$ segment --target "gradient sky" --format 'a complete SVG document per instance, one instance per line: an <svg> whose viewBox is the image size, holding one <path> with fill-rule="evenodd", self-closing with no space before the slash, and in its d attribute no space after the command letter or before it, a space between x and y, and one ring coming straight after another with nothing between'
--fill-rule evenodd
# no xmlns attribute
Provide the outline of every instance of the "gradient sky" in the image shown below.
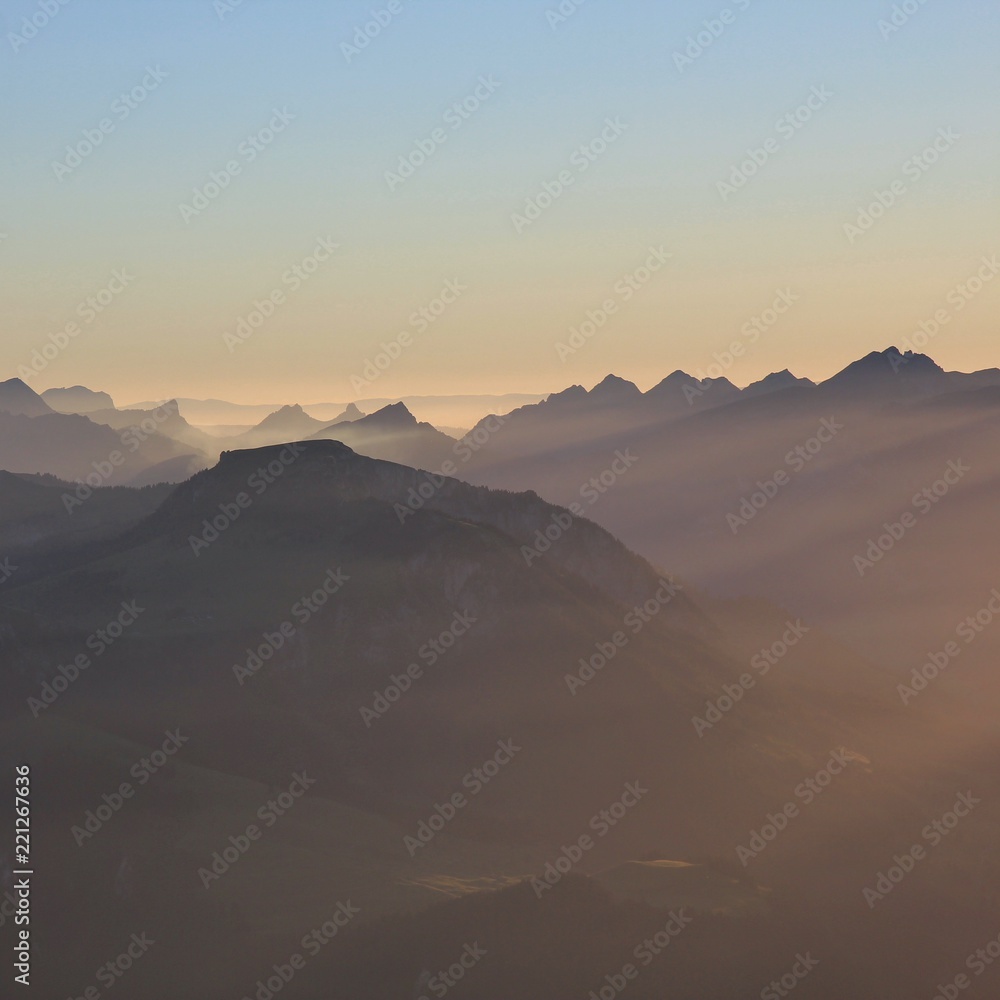
<svg viewBox="0 0 1000 1000"><path fill-rule="evenodd" d="M546 392L615 372L648 387L674 369L704 370L784 288L799 301L724 372L740 385L783 367L820 379L872 349L899 344L941 306L952 316L927 349L944 367L965 370L996 365L998 280L957 311L947 296L996 251L1000 8L994 0L927 0L899 30L884 39L877 22L893 13L890 1L732 0L733 22L682 72L673 55L726 7L718 2L584 0L564 23L550 25L551 0L506 0L495 3L402 0L402 11L350 62L340 47L386 2L243 0L222 18L212 0L72 0L24 45L10 38L39 7L38 0L7 0L0 16L0 126L4 150L0 212L4 377L9 377L70 320L81 321L80 334L29 383L37 389L80 383L111 392L118 403L176 395L250 402L338 400L417 393ZM341 248L246 341L230 352L222 339L316 244L330 236ZM645 260L652 245L672 257L583 348L562 361L554 347ZM472 92L482 75L500 86L405 183L390 191L384 174L440 125L449 107ZM896 178L907 186L896 205L853 245L843 227ZM350 383L380 346L407 328L413 342L383 375L358 392ZM520 234L511 216L567 167L577 180ZM779 147L747 185L724 201L716 184L771 136ZM407 325L410 314L433 299L450 278L468 285L460 299L423 333ZM203 212L186 222L179 208L234 158L242 171ZM76 309L122 267L135 279L92 323L82 323ZM115 127L70 175L57 179L53 164L106 117ZM599 136L607 117L628 127L583 174L571 165L573 150ZM247 137L267 125L276 107L296 117L251 164L238 150ZM775 122L802 104L816 86L833 96L788 140L778 136ZM168 75L123 121L110 110L117 96L141 83L149 66ZM903 165L948 128L962 136L916 181Z"/></svg>

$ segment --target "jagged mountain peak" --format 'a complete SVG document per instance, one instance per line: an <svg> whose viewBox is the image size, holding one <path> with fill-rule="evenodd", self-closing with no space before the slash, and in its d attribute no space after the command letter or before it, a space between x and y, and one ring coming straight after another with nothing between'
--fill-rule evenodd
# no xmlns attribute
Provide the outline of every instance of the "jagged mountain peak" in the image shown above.
<svg viewBox="0 0 1000 1000"><path fill-rule="evenodd" d="M358 418L356 422L361 426L370 427L400 428L417 426L418 422L403 402L396 402L385 406L369 415Z"/></svg>
<svg viewBox="0 0 1000 1000"><path fill-rule="evenodd" d="M344 410L333 422L334 424L344 422L354 421L363 418L365 414L355 403L351 402L346 406Z"/></svg>
<svg viewBox="0 0 1000 1000"><path fill-rule="evenodd" d="M902 352L895 346L891 346L881 351L873 351L850 364L822 384L827 385L847 385L886 379L902 376L908 379L916 377L935 377L944 375L943 369L927 355L914 352L910 350Z"/></svg>
<svg viewBox="0 0 1000 1000"><path fill-rule="evenodd" d="M640 396L641 392L635 384L614 374L608 374L602 381L593 387L588 395L593 398L602 399L626 400Z"/></svg>

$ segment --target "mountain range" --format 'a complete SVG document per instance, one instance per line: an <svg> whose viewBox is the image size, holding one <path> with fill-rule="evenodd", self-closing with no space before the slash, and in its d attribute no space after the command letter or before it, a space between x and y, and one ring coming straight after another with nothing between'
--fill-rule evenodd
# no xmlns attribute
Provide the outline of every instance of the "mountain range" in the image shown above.
<svg viewBox="0 0 1000 1000"><path fill-rule="evenodd" d="M309 415L329 423L351 405L368 413L395 402L401 402L423 419L440 426L454 426L468 428L486 412L499 408L505 410L541 400L543 394L507 393L502 394L454 395L418 395L399 397L355 398L352 403L338 402L307 403L302 406ZM178 401L186 417L196 424L207 428L215 426L248 429L279 408L281 404L239 404L217 399L198 399L182 397ZM135 402L128 405L128 409L154 409L166 400Z"/></svg>
<svg viewBox="0 0 1000 1000"><path fill-rule="evenodd" d="M401 401L365 415L352 404L327 424L295 405L278 409L249 431L234 435L211 434L187 421L177 400L150 410L90 409L86 415L57 413L19 379L0 384L0 466L16 473L45 473L94 485L135 485L181 481L216 462L224 451L301 440L338 440L363 454L500 488L531 490L562 504L582 503L588 514L635 548L719 595L757 593L815 618L845 641L902 669L946 637L963 617L975 612L995 584L989 568L994 534L989 530L990 486L1000 475L992 433L1000 395L1000 370L948 373L926 356L892 348L864 357L820 384L781 371L741 390L723 377L701 381L676 371L645 392L613 374L589 390L577 385L550 395L546 400L485 417L458 439L416 419ZM924 545L893 544L893 558L882 560L878 540L903 517L913 517L927 538ZM1000 639L988 633L976 644L973 659L1000 653ZM623 476L612 471L618 453L637 456ZM76 386L73 397L89 406L105 398ZM943 574L949 581L944 602L931 582ZM920 492L937 488L948 495L927 500ZM868 614L873 598L881 614Z"/></svg>
<svg viewBox="0 0 1000 1000"><path fill-rule="evenodd" d="M965 739L940 734L940 713L899 705L893 677L810 624L760 600L720 600L645 560L591 520L529 492L498 490L360 455L339 441L317 440L226 452L217 464L170 489L95 489L81 534L42 523L42 546L24 545L0 595L0 671L8 694L0 734L0 756L27 755L48 781L35 806L39 853L47 858L51 886L35 900L43 948L64 942L52 989L87 980L92 953L143 926L171 928L172 943L198 964L208 996L246 991L230 974L248 947L279 962L296 943L274 928L319 926L346 900L364 916L301 979L302 996L319 998L334 980L346 998L401 989L466 932L499 955L529 946L547 948L568 980L582 983L636 936L683 908L698 927L675 951L696 995L725 988L726 970L704 958L756 948L755 970L778 966L805 933L855 946L858 975L872 975L886 955L865 945L871 927L859 926L856 891L908 829L972 768ZM12 475L0 480L9 520L38 517L59 484ZM178 964L153 958L132 995L164 999L188 980ZM790 800L801 805L780 841L766 850L749 835ZM932 900L970 873L962 855L923 883ZM141 785L135 767L165 741L176 755ZM265 805L297 779L309 792L276 814ZM834 787L806 794L807 782L839 761ZM81 927L73 914L96 904L107 914L99 928ZM673 966L649 974L648 991L677 980ZM544 981L528 978L519 995L546 997ZM106 806L125 780L135 800ZM960 912L946 937L958 941L968 922ZM260 844L241 833L262 814ZM826 911L818 920L808 901L821 893ZM989 825L969 832L976 843L990 841ZM927 755L928 733L943 760Z"/></svg>
<svg viewBox="0 0 1000 1000"><path fill-rule="evenodd" d="M352 918L295 981L301 998L409 996L476 941L496 963L469 995L551 1000L553 981L578 996L608 988L645 937L670 926L671 947L629 987L635 997L735 995L779 977L795 954L816 951L811 995L913 997L978 935L1000 897L1000 861L993 836L1000 813L996 615L997 372L946 373L927 357L890 350L870 355L820 385L782 371L745 389L675 373L647 392L615 376L486 418L458 440L419 420L398 400L365 415L351 406L327 422L289 404L240 434L213 434L189 421L179 400L142 410L118 409L81 386L50 402L90 408L65 414L16 379L0 389L0 645L0 760L28 760L45 781L33 803L37 853L49 867L33 902L40 954L60 950L45 974L48 994L74 996L93 978L93 959L144 928L168 945L152 953L128 987L141 1000L190 994L189 960L207 997L254 994L242 975L247 953L261 956L262 981L336 912ZM973 816L888 898L884 871L959 795L972 796Z"/></svg>

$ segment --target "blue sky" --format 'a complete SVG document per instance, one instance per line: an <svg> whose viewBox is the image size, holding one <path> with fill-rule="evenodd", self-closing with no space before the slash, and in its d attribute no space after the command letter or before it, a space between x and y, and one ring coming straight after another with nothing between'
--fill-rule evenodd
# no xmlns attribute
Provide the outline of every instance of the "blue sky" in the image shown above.
<svg viewBox="0 0 1000 1000"><path fill-rule="evenodd" d="M862 353L899 341L995 248L999 7L984 0L927 0L886 39L878 24L894 7L880 2L620 3L586 0L559 24L550 24L551 2L466 3L406 0L364 49L346 58L342 48L384 3L245 0L227 12L210 0L70 0L27 42L11 41L40 3L9 0L0 21L0 125L5 150L0 225L7 366L11 374L122 267L135 273L134 283L33 380L36 388L85 382L125 400L179 394L255 400L351 398L350 377L452 278L469 287L382 377L378 393L544 391L597 380L610 369L647 385L675 368L703 369L783 287L796 288L800 304L726 373L740 383L783 367L820 378ZM995 364L995 290L987 287L928 350L949 368ZM671 262L577 353L561 361L554 347L656 246L669 249ZM341 247L238 351L228 351L222 338L323 236ZM860 240L849 242L843 227L944 129L961 136ZM599 136L608 118L627 127L532 225L519 233L511 219L569 164L574 150ZM832 95L735 194L723 199L718 186L818 87ZM410 177L391 190L385 174L441 126L448 137ZM198 216L185 219L179 208L235 158L242 170ZM106 117L114 127L80 164L57 178L54 166ZM486 77L496 88L457 128L441 125L448 110ZM730 22L690 64L678 67L675 55L727 8ZM124 119L111 112L118 95L140 85L151 67L164 78ZM276 109L293 120L249 163L240 145L269 124Z"/></svg>

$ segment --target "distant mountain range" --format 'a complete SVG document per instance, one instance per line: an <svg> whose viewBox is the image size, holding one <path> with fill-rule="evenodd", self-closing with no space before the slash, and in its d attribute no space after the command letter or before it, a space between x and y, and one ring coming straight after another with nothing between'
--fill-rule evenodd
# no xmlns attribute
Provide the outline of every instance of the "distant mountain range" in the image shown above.
<svg viewBox="0 0 1000 1000"><path fill-rule="evenodd" d="M543 394L510 393L504 394L461 395L422 395L418 396L358 398L351 403L341 402L327 402L303 404L302 409L310 416L329 423L351 405L365 412L371 412L400 401L422 419L436 424L468 428L485 413L499 409L505 411L521 405L536 402L543 398ZM253 426L279 408L282 404L238 404L216 399L203 400L179 397L178 402L185 417L197 425ZM161 404L162 400L129 404L129 409L152 409Z"/></svg>
<svg viewBox="0 0 1000 1000"><path fill-rule="evenodd" d="M284 406L265 416L256 426L236 434L209 434L188 422L181 413L181 403L172 399L145 409L103 407L110 397L78 386L70 390L53 390L59 406L80 405L81 413L58 412L19 378L0 383L0 468L19 473L47 473L64 479L86 481L92 486L117 485L144 485L154 482L180 482L217 461L223 451L258 447L309 438L345 440L375 457L436 467L446 460L456 441L425 423L419 423L402 403L387 404L367 417L353 402L332 420L321 420L307 414L301 405Z"/></svg>
<svg viewBox="0 0 1000 1000"><path fill-rule="evenodd" d="M85 414L95 411L114 409L115 405L110 395L104 392L97 392L82 386L76 386L67 388L54 388L43 391L40 395L52 409L58 412Z"/></svg>
<svg viewBox="0 0 1000 1000"><path fill-rule="evenodd" d="M848 400L863 400L866 396L872 405L1000 385L1000 369L990 369L969 374L946 372L925 354L903 353L894 347L871 353L820 384L796 376L786 369L741 389L724 377L700 379L676 370L644 393L632 382L611 374L589 390L577 384L547 397L544 401L519 408L511 415L518 424L539 426L546 420L556 421L571 433L574 419L600 414L618 425L640 426L669 417L684 417L744 400L793 390L814 395L828 404Z"/></svg>
<svg viewBox="0 0 1000 1000"><path fill-rule="evenodd" d="M627 381L612 375L589 391L578 385L547 395L522 393L357 399L353 403L333 402L294 405L305 415L328 425L349 408L368 414L400 401L420 419L438 426L469 427L488 413L503 413L548 401L563 405L589 397L592 402L639 403L639 397L680 415L787 388L816 386L811 380L793 375L789 370L773 373L741 390L724 376L702 379L677 370L645 393ZM892 349L874 352L849 366L820 385L831 387L851 385L855 392L874 385L886 374L897 376L891 383L881 382L883 389L934 393L1000 384L1000 368L966 374L945 372L926 356ZM276 412L288 408L279 404L238 404L216 399L177 398L180 413L195 426L241 426L248 431ZM112 408L111 396L78 386L70 388L45 390L41 397L58 412L84 413ZM128 404L126 410L155 410L168 400L150 400ZM0 393L0 408L8 409Z"/></svg>
<svg viewBox="0 0 1000 1000"><path fill-rule="evenodd" d="M503 430L493 434L488 419L471 433L489 442L473 454L461 473L467 480L510 489L532 488L558 503L572 503L592 477L601 475L619 450L636 455L635 467L602 491L592 516L636 548L720 594L759 593L815 617L845 639L903 668L942 640L962 617L974 613L994 585L993 568L1000 560L1000 544L990 526L995 485L1000 481L1000 369L967 374L947 372L926 356L890 349L869 354L818 386L781 372L741 392L724 379L704 384L677 372L646 393L612 375L589 391L577 386L504 416ZM866 552L903 516L915 517L923 542L895 544L892 558L870 559ZM977 643L976 659L1000 653L1000 634ZM951 468L969 466L953 484ZM945 492L928 500L923 490Z"/></svg>
<svg viewBox="0 0 1000 1000"><path fill-rule="evenodd" d="M14 415L34 417L54 412L44 399L32 390L20 378L13 378L0 383L0 412Z"/></svg>
<svg viewBox="0 0 1000 1000"><path fill-rule="evenodd" d="M77 995L101 956L142 927L175 929L171 949L148 957L152 986L128 994L156 1000L183 994L193 964L207 997L252 994L232 956L261 955L261 973L292 955L302 934L350 902L361 914L295 981L305 998L406 996L475 941L514 973L471 995L549 1000L553 980L584 997L672 920L677 940L644 973L636 995L731 996L749 975L768 983L801 948L852 956L816 970L820 997L876 995L907 1000L935 980L941 952L966 955L997 900L1000 745L995 729L997 643L984 608L995 590L999 388L988 373L954 377L920 357L883 351L820 386L780 373L745 391L671 376L647 394L615 376L485 420L458 442L396 403L320 425L300 406L277 409L247 436L209 437L169 401L151 409L59 414L22 383L0 385L1 434L0 561L0 762L28 761L45 780L33 808L47 878L33 899L39 954L60 954L44 972L47 996ZM958 852L944 846L884 906L869 909L861 891L968 788L980 799ZM961 642L961 660L910 703L899 686L949 641ZM172 737L181 749L141 785L134 772ZM870 571L856 572L870 537L888 536ZM116 476L178 478L177 485L112 486ZM885 974L887 946L909 956L904 973ZM955 633L963 616L972 616L971 642ZM247 448L254 436L299 438ZM100 906L100 924L78 915Z"/></svg>
<svg viewBox="0 0 1000 1000"><path fill-rule="evenodd" d="M945 631L949 616L961 617L992 585L988 561L976 559L993 545L988 519L990 484L1000 478L994 423L1000 403L1000 369L965 374L945 371L928 356L891 348L869 354L820 384L779 371L742 390L723 377L701 381L679 370L646 391L613 374L589 390L579 385L484 419L459 439L415 418L403 402L390 403L367 415L353 403L326 421L296 405L282 406L239 434L208 434L183 417L183 401L170 401L148 410L94 408L110 397L81 387L46 392L58 406L81 405L86 414L61 413L17 378L0 384L0 467L16 473L45 473L95 486L179 482L216 463L223 452L303 440L340 440L359 453L500 488L529 489L564 505L577 504L639 551L677 568L694 582L722 594L760 593L815 617L844 638L903 664ZM941 545L913 547L864 576L864 590L856 586L870 541L911 508L915 492L932 487L955 460L972 466L928 520L926 533ZM943 572L952 576L945 607L933 587L893 609L892 589L903 580L930 580ZM611 470L619 452L638 458L623 476ZM825 420L844 426L827 441L813 440ZM925 601L928 613L909 623L908 608ZM873 592L885 606L881 616L866 613ZM976 646L984 654L1000 645L990 637ZM601 475L615 486L586 486ZM795 455L794 448L816 448L815 454ZM828 569L821 575L811 569L817 561ZM962 529L979 524L980 536Z"/></svg>

